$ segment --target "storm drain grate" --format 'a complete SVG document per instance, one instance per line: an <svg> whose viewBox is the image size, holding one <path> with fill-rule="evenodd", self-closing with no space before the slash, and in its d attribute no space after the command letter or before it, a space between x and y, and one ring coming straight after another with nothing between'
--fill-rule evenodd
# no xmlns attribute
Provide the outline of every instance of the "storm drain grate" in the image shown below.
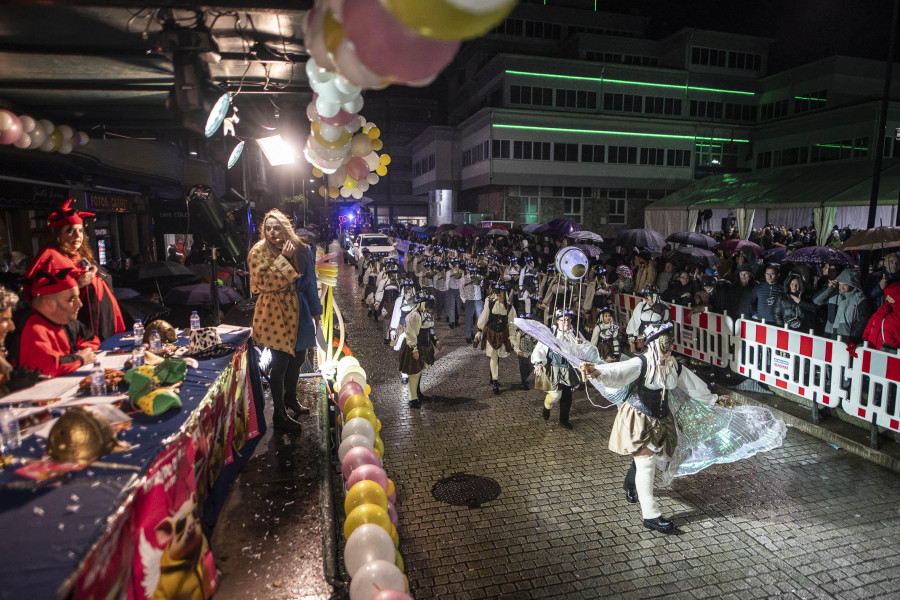
<svg viewBox="0 0 900 600"><path fill-rule="evenodd" d="M493 479L486 477L462 473L456 473L435 483L432 489L432 494L438 501L452 505L475 508L498 497L501 491L500 485Z"/></svg>

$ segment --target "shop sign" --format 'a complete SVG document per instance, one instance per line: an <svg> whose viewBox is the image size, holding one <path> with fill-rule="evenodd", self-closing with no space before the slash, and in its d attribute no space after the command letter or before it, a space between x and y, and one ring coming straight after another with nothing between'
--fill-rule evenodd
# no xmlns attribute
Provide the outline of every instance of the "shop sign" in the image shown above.
<svg viewBox="0 0 900 600"><path fill-rule="evenodd" d="M0 187L0 208L12 209L23 208L35 210L56 210L69 196L68 190L64 188L40 185L14 181L3 181Z"/></svg>
<svg viewBox="0 0 900 600"><path fill-rule="evenodd" d="M86 207L88 211L105 212L126 212L130 210L130 196L102 193L86 192Z"/></svg>
<svg viewBox="0 0 900 600"><path fill-rule="evenodd" d="M189 221L189 212L185 200L166 200L158 198L151 202L153 221L158 233L184 233Z"/></svg>

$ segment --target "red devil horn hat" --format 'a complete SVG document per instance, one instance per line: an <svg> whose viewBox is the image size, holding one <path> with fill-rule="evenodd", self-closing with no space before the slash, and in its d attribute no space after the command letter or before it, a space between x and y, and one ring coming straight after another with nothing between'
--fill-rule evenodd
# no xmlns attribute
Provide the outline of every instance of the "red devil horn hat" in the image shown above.
<svg viewBox="0 0 900 600"><path fill-rule="evenodd" d="M68 225L82 225L84 218L94 217L95 213L83 211L79 211L71 207L75 199L69 198L58 210L50 214L48 218L48 225L51 229Z"/></svg>

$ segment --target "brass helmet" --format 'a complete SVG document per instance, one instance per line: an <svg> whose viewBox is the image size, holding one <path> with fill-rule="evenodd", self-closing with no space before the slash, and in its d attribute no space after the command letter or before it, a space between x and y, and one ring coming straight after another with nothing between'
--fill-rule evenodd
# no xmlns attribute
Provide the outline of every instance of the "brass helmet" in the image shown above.
<svg viewBox="0 0 900 600"><path fill-rule="evenodd" d="M159 319L153 321L146 325L144 334L143 343L149 343L149 338L152 331L157 330L162 343L167 343L174 344L177 338L176 331L172 325L166 321Z"/></svg>
<svg viewBox="0 0 900 600"><path fill-rule="evenodd" d="M110 423L89 410L77 406L70 408L59 418L50 431L48 439L48 454L54 461L65 462L90 463L115 449L117 445L117 441Z"/></svg>

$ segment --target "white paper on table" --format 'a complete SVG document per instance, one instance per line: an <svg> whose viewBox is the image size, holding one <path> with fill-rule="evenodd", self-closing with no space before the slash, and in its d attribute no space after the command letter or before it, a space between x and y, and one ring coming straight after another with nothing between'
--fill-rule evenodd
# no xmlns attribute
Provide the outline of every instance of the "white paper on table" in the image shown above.
<svg viewBox="0 0 900 600"><path fill-rule="evenodd" d="M99 357L99 360L103 369L113 369L123 371L125 370L125 363L131 358L131 354L105 354Z"/></svg>
<svg viewBox="0 0 900 600"><path fill-rule="evenodd" d="M78 389L81 378L75 377L63 376L39 381L36 385L10 394L0 398L0 405L45 399L62 398L66 396L71 392Z"/></svg>

